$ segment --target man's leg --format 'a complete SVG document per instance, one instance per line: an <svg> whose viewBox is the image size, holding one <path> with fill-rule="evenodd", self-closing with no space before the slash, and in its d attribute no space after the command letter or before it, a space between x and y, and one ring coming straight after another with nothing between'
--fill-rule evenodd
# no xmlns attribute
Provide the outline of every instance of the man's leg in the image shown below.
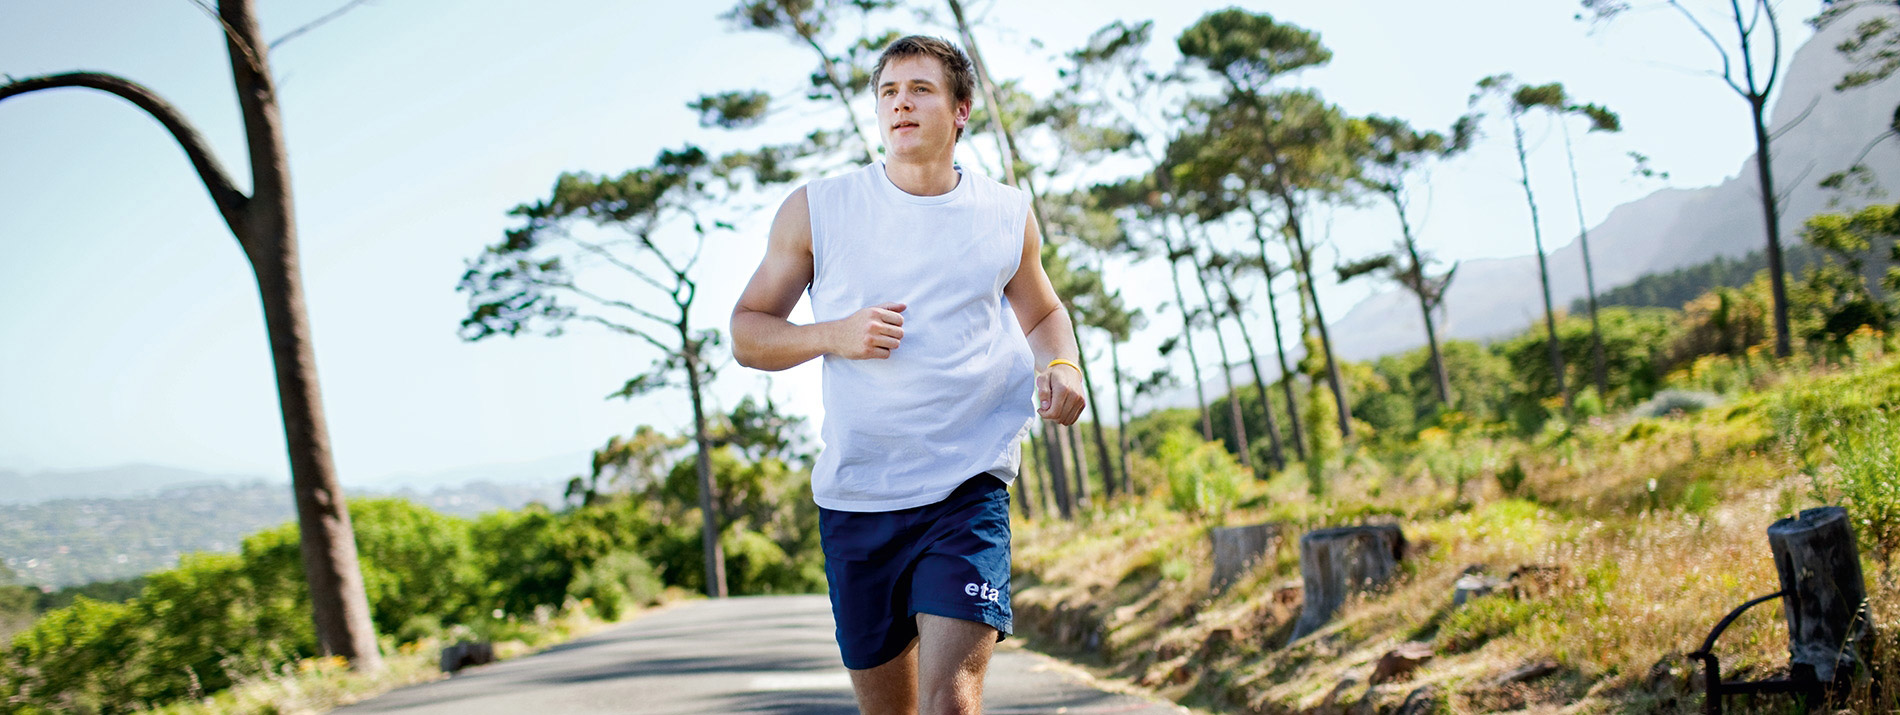
<svg viewBox="0 0 1900 715"><path fill-rule="evenodd" d="M916 616L920 645L914 649L920 651L912 667L918 682L917 690L921 698L921 710L924 715L976 715L982 713L982 697L986 672L998 634L998 630L984 623L950 618L919 612Z"/></svg>
<svg viewBox="0 0 1900 715"><path fill-rule="evenodd" d="M868 715L913 715L917 714L918 657L919 639L913 639L908 647L897 656L884 664L867 669L849 671L854 691L861 713Z"/></svg>

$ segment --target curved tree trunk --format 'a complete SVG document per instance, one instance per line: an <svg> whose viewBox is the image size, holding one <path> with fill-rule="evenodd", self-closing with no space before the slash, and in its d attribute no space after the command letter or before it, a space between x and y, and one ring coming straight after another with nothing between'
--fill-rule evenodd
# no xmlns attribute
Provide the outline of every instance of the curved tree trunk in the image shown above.
<svg viewBox="0 0 1900 715"><path fill-rule="evenodd" d="M1230 285L1223 284L1225 289L1229 313L1239 328L1253 377L1256 396L1261 404L1263 419L1269 440L1271 468L1276 471L1285 467L1285 459L1281 437L1268 395L1256 348L1240 309L1240 303L1233 293Z"/></svg>
<svg viewBox="0 0 1900 715"><path fill-rule="evenodd" d="M1565 417L1569 418L1573 413L1573 400L1566 386L1563 358L1555 327L1555 317L1545 252L1541 238L1541 225L1529 180L1527 154L1524 144L1524 135L1518 113L1513 109L1511 116L1516 151L1521 171L1521 185L1524 190L1530 211L1539 270L1547 333L1547 349L1556 388L1563 401Z"/></svg>
<svg viewBox="0 0 1900 715"><path fill-rule="evenodd" d="M1211 422L1204 392L1204 384L1192 338L1192 311L1184 297L1178 272L1178 262L1172 242L1163 237L1164 248L1169 254L1170 275L1178 305L1182 315L1182 334L1183 344L1188 353L1192 375L1195 383L1195 390L1204 440L1213 441Z"/></svg>
<svg viewBox="0 0 1900 715"><path fill-rule="evenodd" d="M1591 323L1593 372L1598 401L1606 406L1610 395L1607 380L1607 365L1599 319L1596 289L1587 226L1581 199L1580 185L1567 123L1559 121L1562 126L1567 159L1572 180L1574 202L1576 206L1579 225L1579 238L1586 281L1587 306Z"/></svg>
<svg viewBox="0 0 1900 715"><path fill-rule="evenodd" d="M1264 290L1268 303L1270 321L1273 327L1275 353L1280 374L1280 381L1288 412L1291 441L1295 449L1296 456L1303 462L1307 457L1303 427L1292 383L1284 345L1283 331L1277 309L1277 300L1273 287L1273 269L1267 255L1267 242L1262 229L1263 220L1259 212L1252 212L1254 223L1254 237L1258 246L1263 274ZM1263 391L1263 409L1270 411L1271 405Z"/></svg>
<svg viewBox="0 0 1900 715"><path fill-rule="evenodd" d="M719 541L720 531L720 516L714 508L714 485L710 469L709 450L697 348L687 347L686 364L694 421L696 452L696 467L702 523L703 570L707 595L712 598L723 598L727 596L727 588L722 547ZM679 327L683 345L692 346L683 321Z"/></svg>
<svg viewBox="0 0 1900 715"><path fill-rule="evenodd" d="M1311 300L1314 322L1320 336L1327 369L1327 379L1336 403L1338 423L1343 438L1352 438L1351 419L1352 415L1341 375L1330 341L1330 335L1317 294L1311 266L1311 250L1304 238L1300 224L1297 204L1290 194L1282 192L1281 198L1287 212L1289 236L1297 250L1298 267L1304 279L1306 297Z"/></svg>
<svg viewBox="0 0 1900 715"><path fill-rule="evenodd" d="M1387 191L1386 196L1393 203L1400 222L1402 237L1410 262L1407 272L1407 286L1418 298L1428 342L1436 395L1447 410L1451 408L1451 396L1448 373L1440 347L1432 312L1435 306L1432 287L1428 285L1423 259L1419 253L1401 197L1396 191Z"/></svg>
<svg viewBox="0 0 1900 715"><path fill-rule="evenodd" d="M359 565L350 516L335 471L317 376L297 251L294 209L281 122L268 61L268 49L257 24L251 0L227 0L218 7L245 129L252 173L253 196L240 193L194 127L171 105L145 87L116 76L97 73L74 73L32 78L0 85L0 100L44 89L79 86L116 94L149 113L169 131L184 150L254 270L271 349L299 525L300 547L311 596L314 626L321 653L346 657L357 671L378 671L382 664Z"/></svg>
<svg viewBox="0 0 1900 715"><path fill-rule="evenodd" d="M1221 371L1227 390L1230 424L1236 441L1241 464L1258 478L1259 470L1254 467L1242 409L1240 404L1241 396L1234 384L1229 353L1219 326L1219 312L1207 284L1206 272L1198 264L1196 274L1207 308L1211 327L1215 335L1221 360Z"/></svg>

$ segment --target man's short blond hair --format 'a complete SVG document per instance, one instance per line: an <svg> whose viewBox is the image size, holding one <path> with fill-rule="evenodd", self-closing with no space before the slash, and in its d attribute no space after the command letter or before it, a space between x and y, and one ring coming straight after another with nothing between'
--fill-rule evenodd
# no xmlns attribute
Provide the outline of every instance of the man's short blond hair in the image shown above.
<svg viewBox="0 0 1900 715"><path fill-rule="evenodd" d="M871 89L875 95L879 85L882 72L889 62L906 57L925 56L936 58L943 68L955 102L973 104L976 79L974 67L967 55L955 45L940 38L918 35L910 35L895 40L885 47L880 55L871 77ZM964 130L958 127L956 136L959 140Z"/></svg>

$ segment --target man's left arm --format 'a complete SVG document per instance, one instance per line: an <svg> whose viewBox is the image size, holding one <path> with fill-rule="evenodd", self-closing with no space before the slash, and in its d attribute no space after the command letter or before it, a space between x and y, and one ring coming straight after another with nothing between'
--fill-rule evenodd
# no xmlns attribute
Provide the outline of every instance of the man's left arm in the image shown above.
<svg viewBox="0 0 1900 715"><path fill-rule="evenodd" d="M1041 417L1065 425L1075 424L1085 406L1084 385L1079 366L1079 354L1073 326L1040 261L1040 235L1033 214L1025 224L1021 261L1015 276L1006 284L1004 292L1024 332L1035 362L1038 412ZM1068 362L1050 365L1055 359Z"/></svg>

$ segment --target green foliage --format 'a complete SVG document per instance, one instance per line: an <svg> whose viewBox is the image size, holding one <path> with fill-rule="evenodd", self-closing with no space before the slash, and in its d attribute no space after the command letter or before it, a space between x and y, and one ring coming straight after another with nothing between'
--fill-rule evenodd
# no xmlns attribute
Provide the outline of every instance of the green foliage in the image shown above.
<svg viewBox="0 0 1900 715"><path fill-rule="evenodd" d="M1469 601L1446 617L1439 629L1437 637L1441 649L1448 653L1461 653L1473 650L1493 639L1510 633L1532 622L1537 610L1533 604L1517 600L1504 594L1478 597Z"/></svg>
<svg viewBox="0 0 1900 715"><path fill-rule="evenodd" d="M1646 398L1660 387L1666 356L1665 349L1682 329L1674 311L1651 309L1606 309L1599 312L1611 403L1628 403ZM1556 395L1556 382L1548 359L1546 341L1541 326L1502 343L1498 349L1508 361L1517 380L1506 408L1522 434L1536 433L1551 413L1541 402ZM1566 383L1571 386L1589 384L1592 367L1590 321L1585 317L1565 316L1558 321L1558 340L1566 369Z"/></svg>
<svg viewBox="0 0 1900 715"><path fill-rule="evenodd" d="M1290 23L1280 22L1265 13L1252 13L1236 7L1207 13L1178 37L1177 46L1183 56L1203 63L1213 72L1223 76L1237 87L1258 89L1279 76L1306 68L1324 65L1331 60L1332 52L1322 45L1318 34Z"/></svg>
<svg viewBox="0 0 1900 715"><path fill-rule="evenodd" d="M718 127L726 129L740 129L758 126L766 116L770 101L770 93L754 90L750 91L730 91L701 96L687 106L698 114L701 127Z"/></svg>
<svg viewBox="0 0 1900 715"><path fill-rule="evenodd" d="M666 585L657 570L640 554L629 551L616 551L599 559L574 577L567 594L590 604L601 618L612 621L619 618L630 609L657 603Z"/></svg>
<svg viewBox="0 0 1900 715"><path fill-rule="evenodd" d="M1740 288L1747 285L1768 268L1765 253L1755 251L1738 258L1719 256L1704 263L1676 269L1668 272L1644 275L1627 284L1599 292L1597 298L1599 308L1615 306L1677 308L1719 287ZM1783 247L1783 265L1792 273L1797 273L1817 260L1817 250L1809 246L1797 244ZM1583 314L1587 308L1584 298L1579 298L1570 305L1570 313Z"/></svg>
<svg viewBox="0 0 1900 715"><path fill-rule="evenodd" d="M402 499L364 499L351 502L350 508L365 585L378 633L392 633L411 618L427 614L456 622L475 615L471 595L478 593L483 577L475 569L469 521L444 515Z"/></svg>
<svg viewBox="0 0 1900 715"><path fill-rule="evenodd" d="M130 704L143 700L129 656L139 653L137 614L133 605L95 602L81 597L72 606L45 614L32 628L15 636L0 669L0 695L12 711L28 715L62 712L120 712L130 710Z"/></svg>
<svg viewBox="0 0 1900 715"><path fill-rule="evenodd" d="M1526 473L1520 461L1513 460L1508 466L1497 472L1496 477L1500 487L1507 496L1514 498L1526 479Z"/></svg>
<svg viewBox="0 0 1900 715"><path fill-rule="evenodd" d="M1900 473L1900 421L1891 416L1900 408L1900 362L1844 377L1822 379L1782 393L1771 407L1776 434L1783 435L1802 472L1812 479L1813 498L1823 503L1846 506L1864 549L1888 561L1900 546L1900 481L1893 476Z"/></svg>
<svg viewBox="0 0 1900 715"><path fill-rule="evenodd" d="M1249 479L1248 472L1218 443L1202 441L1192 430L1177 429L1163 436L1155 454L1167 477L1170 503L1175 510L1207 516L1223 514L1238 501L1240 486Z"/></svg>
<svg viewBox="0 0 1900 715"><path fill-rule="evenodd" d="M1825 340L1838 346L1863 325L1879 331L1890 330L1895 309L1891 302L1870 287L1876 283L1890 294L1900 288L1900 205L1872 205L1852 214L1822 214L1811 217L1804 226L1803 237L1807 244L1826 251L1826 258L1805 273L1798 294L1818 316L1804 331L1809 339Z"/></svg>
<svg viewBox="0 0 1900 715"><path fill-rule="evenodd" d="M1309 493L1318 496L1328 493L1328 472L1336 466L1343 448L1343 439L1338 427L1338 413L1330 389L1323 386L1314 387L1304 402L1303 419L1305 424L1307 441L1307 458L1304 463Z"/></svg>

